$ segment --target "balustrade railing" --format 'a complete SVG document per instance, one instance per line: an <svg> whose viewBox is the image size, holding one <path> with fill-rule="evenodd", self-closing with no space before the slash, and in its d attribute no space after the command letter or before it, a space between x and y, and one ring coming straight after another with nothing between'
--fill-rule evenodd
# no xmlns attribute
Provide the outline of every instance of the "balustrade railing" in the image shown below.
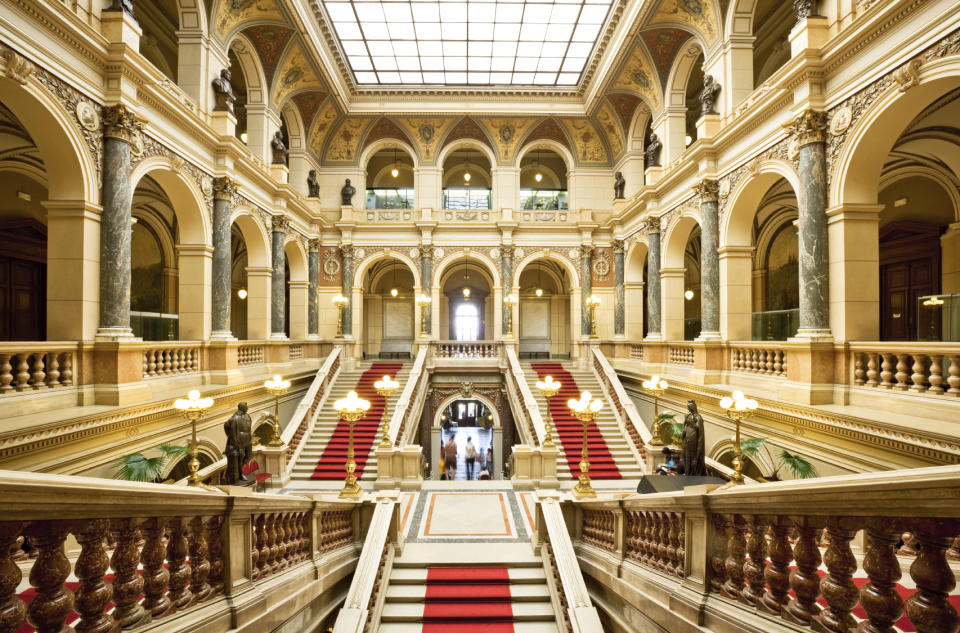
<svg viewBox="0 0 960 633"><path fill-rule="evenodd" d="M668 349L668 357L669 363L679 365L693 365L695 352L692 345L679 344L671 342Z"/></svg>
<svg viewBox="0 0 960 633"><path fill-rule="evenodd" d="M735 343L730 346L730 368L732 372L738 372L787 378L787 349L772 347L768 345L748 345L741 343Z"/></svg>
<svg viewBox="0 0 960 633"><path fill-rule="evenodd" d="M157 377L199 372L201 364L200 360L201 352L200 343L194 343L172 342L153 344L143 351L143 375L144 379Z"/></svg>
<svg viewBox="0 0 960 633"><path fill-rule="evenodd" d="M470 341L439 341L434 344L434 357L444 359L495 359L499 357L499 351L500 345L498 342Z"/></svg>
<svg viewBox="0 0 960 633"><path fill-rule="evenodd" d="M302 344L291 344L289 347L289 360L295 360L302 359L304 355L304 349Z"/></svg>
<svg viewBox="0 0 960 633"><path fill-rule="evenodd" d="M508 373L507 388L508 396L517 407L523 412L523 416L527 421L526 433L527 437L526 442L533 446L540 446L545 438L545 426L536 401L526 381L523 370L520 364L513 346L505 346Z"/></svg>
<svg viewBox="0 0 960 633"><path fill-rule="evenodd" d="M257 364L262 364L264 361L265 346L261 344L241 344L238 349L238 365L242 367Z"/></svg>
<svg viewBox="0 0 960 633"><path fill-rule="evenodd" d="M633 360L644 360L644 346L641 344L630 344L629 349L629 358Z"/></svg>
<svg viewBox="0 0 960 633"><path fill-rule="evenodd" d="M315 423L318 413L322 409L341 367L342 347L336 345L319 369L306 393L298 405L289 422L284 429L281 437L286 445L286 475L290 474L302 449L301 444L304 437L309 435Z"/></svg>
<svg viewBox="0 0 960 633"><path fill-rule="evenodd" d="M416 422L408 423L408 419L419 418L426 397L429 375L425 368L428 349L422 345L419 349L410 373L395 406L390 421L390 439L392 444L396 446L403 444L406 440L405 434L408 427L416 427Z"/></svg>
<svg viewBox="0 0 960 633"><path fill-rule="evenodd" d="M79 346L75 343L38 342L33 343L20 342L12 344L0 343L0 395L12 393L73 386L75 380L74 372Z"/></svg>
<svg viewBox="0 0 960 633"><path fill-rule="evenodd" d="M859 343L849 343L853 359L853 384L857 387L884 389L934 395L960 396L960 344L952 343Z"/></svg>
<svg viewBox="0 0 960 633"><path fill-rule="evenodd" d="M635 406L623 387L615 371L598 346L591 346L594 373L612 405L613 410L621 427L631 439L636 458L641 464L646 462L646 444L652 440L652 435L647 427L643 422Z"/></svg>

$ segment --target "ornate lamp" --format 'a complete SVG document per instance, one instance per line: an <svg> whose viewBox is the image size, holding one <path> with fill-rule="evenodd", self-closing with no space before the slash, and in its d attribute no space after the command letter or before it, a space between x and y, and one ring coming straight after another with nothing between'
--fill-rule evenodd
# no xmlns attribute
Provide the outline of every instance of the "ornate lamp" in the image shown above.
<svg viewBox="0 0 960 633"><path fill-rule="evenodd" d="M537 388L547 401L545 437L541 445L542 448L552 448L555 446L552 438L552 418L550 410L550 399L558 393L562 387L561 383L553 380L552 376L546 376L545 380L536 382Z"/></svg>
<svg viewBox="0 0 960 633"><path fill-rule="evenodd" d="M354 423L365 416L367 411L370 407L370 402L360 398L355 391L350 391L345 398L336 401L334 407L337 412L339 419L349 421L349 438L345 480L343 488L339 494L339 498L359 499L362 494L362 489L357 483L357 479L354 474L356 466L354 459L353 434Z"/></svg>
<svg viewBox="0 0 960 633"><path fill-rule="evenodd" d="M198 454L199 446L197 434L197 421L203 416L203 412L213 406L213 398L201 398L198 390L193 390L188 393L187 399L175 399L174 408L178 410L185 418L189 419L191 423L190 460L189 464L190 474L188 478L188 485L196 487L202 486L201 480L198 474L199 466Z"/></svg>
<svg viewBox="0 0 960 633"><path fill-rule="evenodd" d="M662 445L659 415L658 408L658 399L669 386L666 380L654 375L648 380L642 382L642 388L654 398L654 425L652 431L652 438L651 445L657 446Z"/></svg>
<svg viewBox="0 0 960 633"><path fill-rule="evenodd" d="M735 422L735 435L734 452L735 456L733 461L734 471L729 482L722 488L745 484L742 472L743 465L742 458L740 429L742 420L749 418L758 406L757 401L745 397L741 391L734 391L731 395L721 399L719 405L726 412L727 416Z"/></svg>
<svg viewBox="0 0 960 633"><path fill-rule="evenodd" d="M349 301L346 297L339 293L332 300L338 311L337 331L336 336L341 338L343 335L343 310Z"/></svg>
<svg viewBox="0 0 960 633"><path fill-rule="evenodd" d="M389 449L392 445L389 436L388 398L400 387L400 382L393 380L390 376L385 375L382 380L379 380L374 383L374 387L379 395L384 397L384 414L383 435L380 443L380 447Z"/></svg>
<svg viewBox="0 0 960 633"><path fill-rule="evenodd" d="M601 302L600 298L592 294L586 299L586 304L589 310L591 327L590 336L592 338L597 338L598 334L597 332L596 309Z"/></svg>
<svg viewBox="0 0 960 633"><path fill-rule="evenodd" d="M581 473L573 490L574 494L577 498L596 498L596 493L592 487L588 473L590 465L588 461L588 445L587 440L588 424L594 420L602 408L602 401L593 399L590 391L583 391L579 400L573 399L568 400L568 407L576 418L583 423L583 436L580 469Z"/></svg>
<svg viewBox="0 0 960 633"><path fill-rule="evenodd" d="M428 336L427 329L427 310L432 301L430 297L424 293L420 293L416 300L416 302L420 309L421 313L421 331L420 335L424 337Z"/></svg>
<svg viewBox="0 0 960 633"><path fill-rule="evenodd" d="M507 324L508 330L504 338L512 338L513 334L513 306L517 304L518 300L517 296L511 292L504 299L504 303L507 307Z"/></svg>
<svg viewBox="0 0 960 633"><path fill-rule="evenodd" d="M270 447L280 447L284 445L280 435L279 414L279 397L289 389L291 385L290 381L282 379L281 375L275 375L272 379L268 379L264 384L265 389L273 395L275 399L275 409L273 415L269 416L272 429L272 435L267 445Z"/></svg>

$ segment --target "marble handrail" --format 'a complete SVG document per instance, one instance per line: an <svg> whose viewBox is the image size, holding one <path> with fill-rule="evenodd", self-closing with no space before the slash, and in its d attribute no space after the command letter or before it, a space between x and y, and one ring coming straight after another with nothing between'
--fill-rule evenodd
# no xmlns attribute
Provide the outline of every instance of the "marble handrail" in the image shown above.
<svg viewBox="0 0 960 633"><path fill-rule="evenodd" d="M303 449L302 438L309 436L316 421L318 415L325 403L340 371L342 365L343 347L338 345L333 348L321 367L317 372L310 386L298 405L288 424L284 428L281 434L281 438L286 446L285 480L289 477L300 453Z"/></svg>
<svg viewBox="0 0 960 633"><path fill-rule="evenodd" d="M509 380L507 381L508 395L512 392L520 408L527 417L527 425L520 424L519 427L527 430L535 436L527 439L530 443L536 446L541 445L545 436L545 426L536 401L526 381L524 373L513 346L505 346Z"/></svg>
<svg viewBox="0 0 960 633"><path fill-rule="evenodd" d="M645 464L646 446L652 441L652 435L621 383L614 369L598 346L591 344L590 349L593 356L592 368L608 399L613 405L612 409L623 431L632 439L631 445L639 464Z"/></svg>
<svg viewBox="0 0 960 633"><path fill-rule="evenodd" d="M402 434L406 427L406 421L411 414L419 415L420 411L417 406L418 402L422 402L426 395L426 381L430 378L425 369L428 351L428 346L420 346L406 382L394 406L394 410L390 420L389 437L391 445L395 446L403 440Z"/></svg>

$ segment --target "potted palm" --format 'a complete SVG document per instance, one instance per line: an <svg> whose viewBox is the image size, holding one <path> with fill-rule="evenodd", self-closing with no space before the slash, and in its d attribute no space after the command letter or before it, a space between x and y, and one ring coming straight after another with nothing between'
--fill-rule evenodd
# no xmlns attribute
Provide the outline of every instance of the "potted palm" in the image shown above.
<svg viewBox="0 0 960 633"><path fill-rule="evenodd" d="M118 469L113 478L127 481L150 482L157 482L170 462L190 452L188 447L163 443L151 450L159 451L159 455L150 458L140 452L133 453L124 456L114 463L114 468Z"/></svg>
<svg viewBox="0 0 960 633"><path fill-rule="evenodd" d="M769 481L780 481L780 469L786 469L797 479L813 478L818 477L817 469L807 460L799 455L793 454L782 448L775 458L771 451L766 438L749 438L741 441L741 452L745 457L756 458L761 448L765 450L775 464L773 473L765 478Z"/></svg>

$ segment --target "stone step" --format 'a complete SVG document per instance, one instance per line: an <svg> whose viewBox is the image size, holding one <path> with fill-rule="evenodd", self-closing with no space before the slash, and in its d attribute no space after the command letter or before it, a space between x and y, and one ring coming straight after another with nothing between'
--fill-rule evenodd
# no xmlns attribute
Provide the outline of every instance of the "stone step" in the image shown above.
<svg viewBox="0 0 960 633"><path fill-rule="evenodd" d="M424 586L427 576L427 569L422 566L418 568L411 567L407 568L396 566L399 560L394 562L394 568L390 577L390 585L411 585ZM520 584L543 584L547 580L541 562L539 567L514 567L512 562L508 572L511 585Z"/></svg>
<svg viewBox="0 0 960 633"><path fill-rule="evenodd" d="M406 602L424 602L427 588L421 585L403 584L392 584L387 588L386 601L395 603ZM512 601L521 602L550 601L550 595L546 584L518 584L510 586L510 597Z"/></svg>
<svg viewBox="0 0 960 633"><path fill-rule="evenodd" d="M516 633L558 633L559 630L555 622L527 621L513 623L513 631ZM418 622L383 622L378 629L380 633L422 633L422 624Z"/></svg>
<svg viewBox="0 0 960 633"><path fill-rule="evenodd" d="M513 621L554 621L555 616L552 604L548 601L541 602L512 602L512 615ZM387 602L384 607L381 618L381 622L418 622L422 621L425 606L421 603L393 603Z"/></svg>

